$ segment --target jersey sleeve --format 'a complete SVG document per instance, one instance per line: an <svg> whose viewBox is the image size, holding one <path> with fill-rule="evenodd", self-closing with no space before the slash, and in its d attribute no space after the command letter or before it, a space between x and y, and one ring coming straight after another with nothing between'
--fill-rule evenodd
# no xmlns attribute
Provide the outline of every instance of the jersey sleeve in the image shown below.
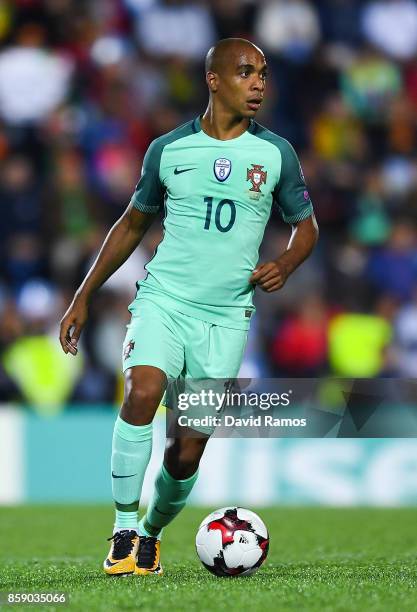
<svg viewBox="0 0 417 612"><path fill-rule="evenodd" d="M164 201L165 190L159 175L161 156L163 147L157 141L153 141L149 147L146 153L143 161L141 177L135 188L131 201L134 207L140 211L146 213L154 213L158 212Z"/></svg>
<svg viewBox="0 0 417 612"><path fill-rule="evenodd" d="M301 166L298 157L290 143L282 138L280 149L282 161L280 178L274 192L274 201L277 205L285 222L290 224L298 222L307 218L313 214L313 208L307 188Z"/></svg>

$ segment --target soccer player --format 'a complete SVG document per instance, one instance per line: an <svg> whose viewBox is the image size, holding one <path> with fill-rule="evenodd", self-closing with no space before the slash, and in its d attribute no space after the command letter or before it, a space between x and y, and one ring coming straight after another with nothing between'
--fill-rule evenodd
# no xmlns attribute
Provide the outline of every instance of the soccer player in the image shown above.
<svg viewBox="0 0 417 612"><path fill-rule="evenodd" d="M261 50L249 41L235 38L222 40L209 50L206 60L206 80L209 91L208 107L204 114L153 141L144 158L141 177L127 209L108 234L98 256L61 321L60 340L64 352L76 355L80 333L87 319L88 305L94 292L120 267L138 245L161 207L165 205L164 237L146 268L148 276L139 283L136 298L129 307L132 316L123 347L124 401L114 427L111 465L112 487L116 515L110 552L104 563L106 574L161 574L160 551L161 532L183 508L197 478L199 463L209 436L173 439L166 447L164 458L147 511L138 523L138 509L144 475L151 455L153 418L166 389L168 380L177 378L232 379L237 376L245 348L250 320L253 313L252 296L256 286L266 292L280 290L288 277L311 252L319 234L312 206L298 159L291 145L253 120L263 100L267 75L265 57ZM272 207L277 205L284 220L293 227L287 250L272 261L258 263L258 251Z"/></svg>

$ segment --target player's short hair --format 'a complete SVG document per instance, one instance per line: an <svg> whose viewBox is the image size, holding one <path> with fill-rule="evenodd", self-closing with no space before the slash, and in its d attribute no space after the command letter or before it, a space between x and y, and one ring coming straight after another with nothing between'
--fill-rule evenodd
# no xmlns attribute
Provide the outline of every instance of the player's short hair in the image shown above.
<svg viewBox="0 0 417 612"><path fill-rule="evenodd" d="M209 49L205 59L205 72L211 71L216 72L220 71L225 58L233 47L247 45L245 46L250 46L260 51L260 49L253 43L247 39L239 38L226 38L220 40L213 46Z"/></svg>

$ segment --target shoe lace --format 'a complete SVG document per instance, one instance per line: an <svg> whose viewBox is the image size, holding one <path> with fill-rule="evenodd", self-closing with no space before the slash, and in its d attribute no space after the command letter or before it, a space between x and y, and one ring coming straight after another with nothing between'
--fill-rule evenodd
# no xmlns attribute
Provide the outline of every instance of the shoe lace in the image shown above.
<svg viewBox="0 0 417 612"><path fill-rule="evenodd" d="M122 530L116 532L112 537L108 538L108 542L109 541L113 540L114 545L113 548L112 557L115 559L122 559L128 556L132 550L134 545L133 540L137 535L136 531L132 530Z"/></svg>
<svg viewBox="0 0 417 612"><path fill-rule="evenodd" d="M153 567L155 563L157 552L157 538L153 537L140 536L139 550L138 555L138 566L149 569Z"/></svg>

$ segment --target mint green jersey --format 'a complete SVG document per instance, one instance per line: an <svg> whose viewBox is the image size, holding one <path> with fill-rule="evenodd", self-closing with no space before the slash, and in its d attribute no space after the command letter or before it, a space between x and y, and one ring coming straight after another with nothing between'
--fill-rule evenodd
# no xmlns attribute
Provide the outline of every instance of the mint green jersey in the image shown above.
<svg viewBox="0 0 417 612"><path fill-rule="evenodd" d="M252 297L254 288L248 281L258 262L258 253L272 206L277 205L285 222L294 224L312 215L313 210L297 155L289 142L253 121L245 133L234 139L223 141L210 137L202 130L199 117L158 138L152 142L145 156L141 176L132 198L133 205L142 212L153 213L165 206L164 236L150 262L146 265L147 277L138 284L138 296L153 294L155 300L159 296L168 307L183 313L215 324L237 329L248 329L253 310Z"/></svg>

